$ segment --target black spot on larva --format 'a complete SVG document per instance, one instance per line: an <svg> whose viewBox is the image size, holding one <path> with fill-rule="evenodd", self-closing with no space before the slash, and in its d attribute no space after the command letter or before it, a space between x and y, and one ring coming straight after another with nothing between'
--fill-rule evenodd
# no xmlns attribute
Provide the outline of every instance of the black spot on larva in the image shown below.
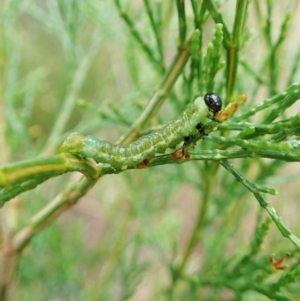
<svg viewBox="0 0 300 301"><path fill-rule="evenodd" d="M193 136L191 135L184 137L184 142L181 149L182 149L182 153L184 156L186 152L185 150L190 141L193 139Z"/></svg>
<svg viewBox="0 0 300 301"><path fill-rule="evenodd" d="M222 108L222 101L219 96L215 93L208 93L204 96L204 100L209 109L214 113L214 115L219 112Z"/></svg>
<svg viewBox="0 0 300 301"><path fill-rule="evenodd" d="M199 122L196 126L196 128L201 135L203 136L207 136L207 133L205 131L204 124L200 123Z"/></svg>

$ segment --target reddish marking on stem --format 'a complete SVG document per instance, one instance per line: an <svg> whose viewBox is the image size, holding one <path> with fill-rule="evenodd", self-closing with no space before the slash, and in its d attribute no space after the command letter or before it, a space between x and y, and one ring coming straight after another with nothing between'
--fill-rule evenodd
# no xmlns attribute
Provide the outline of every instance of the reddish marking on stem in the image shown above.
<svg viewBox="0 0 300 301"><path fill-rule="evenodd" d="M225 110L220 111L216 114L215 118L217 121L222 122L226 120L232 116L237 110L239 106L247 101L247 97L246 95L242 95L238 97L236 102L229 103L224 109Z"/></svg>
<svg viewBox="0 0 300 301"><path fill-rule="evenodd" d="M171 156L175 159L182 159L184 155L184 153L183 148L181 148L175 151L176 152L171 153Z"/></svg>
<svg viewBox="0 0 300 301"><path fill-rule="evenodd" d="M139 164L141 168L147 168L150 162L150 160L146 159L144 160Z"/></svg>
<svg viewBox="0 0 300 301"><path fill-rule="evenodd" d="M220 122L222 122L228 119L229 115L229 113L223 111L219 111L217 115L216 114L215 119L219 121Z"/></svg>
<svg viewBox="0 0 300 301"><path fill-rule="evenodd" d="M177 150L171 154L172 157L177 160L189 160L191 157L191 155L187 152L188 151L182 148L181 148Z"/></svg>
<svg viewBox="0 0 300 301"><path fill-rule="evenodd" d="M287 253L279 259L277 260L276 261L275 256L273 253L270 258L270 262L273 267L278 270L283 270L288 268L288 265L283 264L283 262L286 258L290 256L290 255L291 254Z"/></svg>
<svg viewBox="0 0 300 301"><path fill-rule="evenodd" d="M222 114L222 111L220 111L216 113L218 114L214 115L216 116L214 117L218 119Z"/></svg>
<svg viewBox="0 0 300 301"><path fill-rule="evenodd" d="M188 160L191 158L191 155L188 153L185 154L185 159Z"/></svg>

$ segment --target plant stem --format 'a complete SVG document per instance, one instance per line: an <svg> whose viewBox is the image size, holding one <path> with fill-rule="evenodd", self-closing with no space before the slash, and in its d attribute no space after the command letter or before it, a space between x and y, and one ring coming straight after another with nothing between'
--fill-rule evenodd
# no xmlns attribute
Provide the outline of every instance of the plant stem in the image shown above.
<svg viewBox="0 0 300 301"><path fill-rule="evenodd" d="M176 0L177 10L178 15L178 19L179 27L178 25L179 31L179 38L180 44L179 48L183 48L185 46L186 34L187 29L186 26L185 6L185 0Z"/></svg>
<svg viewBox="0 0 300 301"><path fill-rule="evenodd" d="M154 18L153 11L150 4L149 0L144 0L144 3L146 8L147 14L148 14L151 26L154 33L155 38L159 55L160 57L160 65L163 66L164 66L164 57L163 52L162 39L160 31L160 29Z"/></svg>
<svg viewBox="0 0 300 301"><path fill-rule="evenodd" d="M245 24L248 4L248 0L237 0L236 7L234 25L232 34L230 38L226 43L227 47L227 75L226 90L227 98L231 102L234 97L234 92L237 72L239 52L242 44L244 28Z"/></svg>
<svg viewBox="0 0 300 301"><path fill-rule="evenodd" d="M180 76L185 65L190 55L189 50L185 48L175 56L171 65L166 72L157 90L149 101L145 108L139 117L135 121L130 129L118 139L117 144L121 143L126 144L133 140L147 124L150 120L152 116L154 116L157 111L162 104L164 99L165 99L179 76ZM189 41L192 35L190 34L186 40Z"/></svg>
<svg viewBox="0 0 300 301"><path fill-rule="evenodd" d="M123 9L121 5L119 0L114 0L117 8L121 17L125 22L129 29L132 35L140 46L149 59L149 60L159 72L159 73L163 73L164 72L164 68L161 64L161 62L156 59L151 49L146 43L136 28L134 24L134 23L130 17Z"/></svg>
<svg viewBox="0 0 300 301"><path fill-rule="evenodd" d="M203 0L203 4L207 9L211 15L215 22L215 23L219 23L223 24L224 43L225 43L230 40L229 39L230 35L229 30L228 30L226 25L223 20L222 14L220 13L212 0Z"/></svg>
<svg viewBox="0 0 300 301"><path fill-rule="evenodd" d="M241 183L251 192L252 192L255 197L259 203L261 207L265 209L268 213L276 225L277 227L284 237L288 238L299 250L300 248L300 239L290 232L290 231L283 223L281 218L276 211L265 199L253 184L253 183L248 180L243 173L235 169L232 164L230 164L227 160L223 160L219 163L234 176L235 176L237 180Z"/></svg>
<svg viewBox="0 0 300 301"><path fill-rule="evenodd" d="M23 192L34 188L45 181L49 179L70 171L77 171L82 173L92 179L97 179L101 174L101 169L98 165L91 161L86 161L70 156L65 156L64 154L46 158L41 158L4 165L0 170L0 187L6 188L1 190L0 191L0 207L7 201Z"/></svg>
<svg viewBox="0 0 300 301"><path fill-rule="evenodd" d="M93 187L97 180L98 179L87 178L83 177L77 182L67 186L64 192L60 194L44 208L34 216L30 220L27 225L16 234L13 239L11 247L11 252L20 252L29 242L32 237L51 224L64 212L68 210L71 207Z"/></svg>

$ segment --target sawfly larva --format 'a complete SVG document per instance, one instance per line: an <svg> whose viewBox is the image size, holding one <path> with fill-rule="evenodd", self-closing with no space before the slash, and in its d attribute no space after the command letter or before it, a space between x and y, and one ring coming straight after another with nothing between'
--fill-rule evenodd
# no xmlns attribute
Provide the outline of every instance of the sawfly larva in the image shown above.
<svg viewBox="0 0 300 301"><path fill-rule="evenodd" d="M208 134L205 131L205 125L211 122L218 122L215 118L222 108L222 102L219 96L214 93L209 93L202 97L197 97L194 102L189 104L184 112L175 120L168 123L159 130L155 130L148 134L141 137L127 145L123 145L113 144L104 140L100 140L92 136L85 136L79 133L73 133L69 135L61 147L59 152L67 153L84 158L92 158L98 163L106 163L116 168L125 168L128 166L135 166L145 161L154 158L156 154L163 153L169 148L175 148L178 144L183 142L182 149L184 154L185 148L196 136L198 140Z"/></svg>

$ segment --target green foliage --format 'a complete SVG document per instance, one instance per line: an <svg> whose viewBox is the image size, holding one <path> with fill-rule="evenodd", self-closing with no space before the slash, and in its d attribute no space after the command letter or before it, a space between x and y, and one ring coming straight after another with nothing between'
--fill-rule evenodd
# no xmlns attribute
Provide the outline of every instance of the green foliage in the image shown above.
<svg viewBox="0 0 300 301"><path fill-rule="evenodd" d="M0 277L0 298L8 301L13 293L16 300L173 300L297 300L300 293L300 230L298 220L299 198L297 164L300 160L300 151L298 102L300 98L298 27L299 1L253 1L241 0L225 2L213 1L132 1L128 0L102 1L86 0L6 1L0 4L1 28L0 62L3 77L0 87L0 164L1 245L0 269L15 271ZM67 154L58 154L58 148L69 134L76 131L97 136L102 139L125 144L177 117L195 97L212 91L221 96L227 118L182 159L160 153L146 166L132 166L127 169L96 164L92 159L86 161ZM242 93L248 96L248 102L243 103ZM14 277L19 288L15 290Z"/></svg>

